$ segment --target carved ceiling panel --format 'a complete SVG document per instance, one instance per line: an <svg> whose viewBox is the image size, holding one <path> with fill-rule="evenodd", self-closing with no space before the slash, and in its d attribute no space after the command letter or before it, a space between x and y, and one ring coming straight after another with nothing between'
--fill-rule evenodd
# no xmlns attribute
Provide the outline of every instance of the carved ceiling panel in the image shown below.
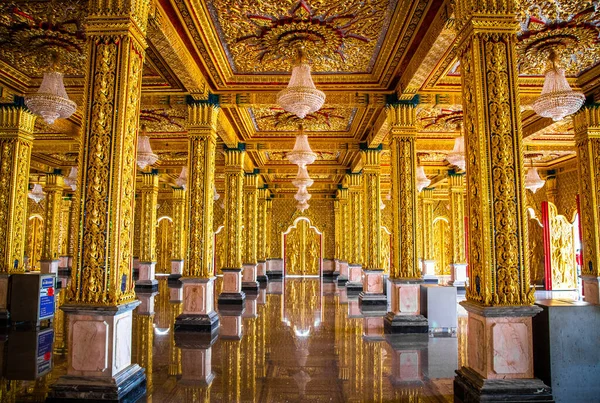
<svg viewBox="0 0 600 403"><path fill-rule="evenodd" d="M307 115L304 119L300 119L295 115L285 111L279 107L271 106L273 107L257 107L248 109L256 131L294 131L298 130L299 125L303 125L306 132L331 131L349 131L356 113L357 109L353 108L329 107L325 106L318 111Z"/></svg>

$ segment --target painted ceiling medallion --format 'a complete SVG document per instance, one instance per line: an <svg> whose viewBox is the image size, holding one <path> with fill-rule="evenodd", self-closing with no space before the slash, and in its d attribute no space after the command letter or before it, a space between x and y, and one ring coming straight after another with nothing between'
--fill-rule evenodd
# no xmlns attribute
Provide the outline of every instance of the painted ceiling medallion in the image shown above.
<svg viewBox="0 0 600 403"><path fill-rule="evenodd" d="M256 108L252 110L256 123L256 130L296 130L299 124L304 124L309 131L344 131L348 130L354 115L354 109L348 109L339 111L335 108L323 108L313 113L308 114L302 119L292 113L286 111L282 108L274 107L269 108Z"/></svg>

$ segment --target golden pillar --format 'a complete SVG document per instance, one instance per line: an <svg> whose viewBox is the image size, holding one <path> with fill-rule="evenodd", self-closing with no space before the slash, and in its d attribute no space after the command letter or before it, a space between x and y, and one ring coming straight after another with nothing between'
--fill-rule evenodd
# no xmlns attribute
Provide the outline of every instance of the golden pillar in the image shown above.
<svg viewBox="0 0 600 403"><path fill-rule="evenodd" d="M243 202L243 224L244 228L243 235L244 241L242 242L243 248L243 254L242 259L243 263L242 282L242 290L254 293L258 292L257 272L258 230L258 183L259 175L256 173L246 173L244 181Z"/></svg>
<svg viewBox="0 0 600 403"><path fill-rule="evenodd" d="M390 270L391 295L387 295L391 300L391 311L385 316L384 327L386 333L428 333L428 322L420 313L420 295L421 271L419 267L416 247L417 227L416 149L415 144L417 131L415 125L415 106L402 104L388 107L387 112L391 141L392 187L391 191L393 214L392 241L393 258Z"/></svg>
<svg viewBox="0 0 600 403"><path fill-rule="evenodd" d="M362 277L362 266L364 262L364 252L363 248L364 244L363 207L363 173L351 173L346 175L346 183L348 187L349 213L349 222L351 230L349 241L350 247L348 261L349 259L348 272L348 281L346 284L346 290L359 292L363 290Z"/></svg>
<svg viewBox="0 0 600 403"><path fill-rule="evenodd" d="M421 192L420 196L422 201L422 215L421 219L422 235L422 250L423 254L422 267L422 272L424 278L437 279L435 276L435 256L434 235L433 226L434 204L435 202L433 193L434 189L432 188L424 188Z"/></svg>
<svg viewBox="0 0 600 403"><path fill-rule="evenodd" d="M7 305L9 274L14 273L24 272L25 268L23 262L25 247L25 233L27 221L27 199L30 163L35 117L24 108L16 106L0 106L0 233L3 234L0 241L0 297L0 321L6 321L9 317Z"/></svg>
<svg viewBox="0 0 600 403"><path fill-rule="evenodd" d="M59 261L59 240L62 210L62 200L64 180L63 176L59 174L47 174L45 190L46 194L46 200L44 236L42 247L42 253L40 261L40 269L41 273L57 273Z"/></svg>
<svg viewBox="0 0 600 403"><path fill-rule="evenodd" d="M133 318L133 330L134 344L132 353L133 357L132 361L140 365L146 372L146 384L147 396L151 396L153 391L153 361L154 319L155 315L154 311L145 311L142 304L134 313Z"/></svg>
<svg viewBox="0 0 600 403"><path fill-rule="evenodd" d="M176 345L175 338L175 332L169 332L169 354L168 375L177 377L177 376L181 375L182 369L182 364L181 349ZM172 298L169 303L170 325L172 329L177 319L182 311L182 303L177 300L173 301Z"/></svg>
<svg viewBox="0 0 600 403"><path fill-rule="evenodd" d="M533 379L532 324L531 317L542 310L534 305L534 291L530 284L524 180L521 118L516 51L518 23L514 2L477 2L473 0L461 0L456 3L455 12L459 34L457 51L461 65L465 138L465 149L467 164L467 202L469 222L469 282L466 292L467 301L461 303L468 312L468 364L459 370L455 379L455 394L468 400L472 395L484 400L488 392L494 393L494 384L487 381L498 379L515 385L509 389L516 394L524 394L537 389L540 396L548 392L542 381ZM517 361L513 359L516 350L521 352ZM529 389L520 387L525 378Z"/></svg>
<svg viewBox="0 0 600 403"><path fill-rule="evenodd" d="M139 246L139 276L135 286L137 290L157 291L158 287L158 283L155 278L156 254L156 238L157 216L158 187L159 181L158 172L154 171L149 173L141 172L141 184L139 188L140 225Z"/></svg>
<svg viewBox="0 0 600 403"><path fill-rule="evenodd" d="M224 275L223 280L223 290L219 297L219 304L232 305L241 310L245 299L245 293L241 290L242 282L241 273L243 264L242 257L242 219L243 197L245 145L241 143L237 148L225 150L225 183L226 187L225 194L225 266L222 270Z"/></svg>
<svg viewBox="0 0 600 403"><path fill-rule="evenodd" d="M339 245L339 259L336 263L336 268L339 272L337 279L338 286L343 286L348 282L349 269L348 265L350 248L351 222L349 212L349 205L348 188L339 188L336 193L337 202L339 206L339 224L336 219L336 224L338 233Z"/></svg>
<svg viewBox="0 0 600 403"><path fill-rule="evenodd" d="M70 194L63 197L61 207L61 216L59 230L59 263L58 270L69 270L69 261L72 255L70 255L69 246L71 223L73 211L73 195Z"/></svg>
<svg viewBox="0 0 600 403"><path fill-rule="evenodd" d="M452 239L452 257L451 268L452 266L451 281L451 285L464 287L466 279L466 272L467 266L465 240L466 242L465 229L465 197L464 174L458 174L450 171L448 175L450 210L450 220Z"/></svg>
<svg viewBox="0 0 600 403"><path fill-rule="evenodd" d="M216 152L217 124L220 108L204 101L193 101L188 104L188 118L186 123L188 131L188 194L187 207L188 215L186 221L189 226L187 230L187 260L181 280L183 284L183 313L176 319L175 331L184 331L188 330L208 332L212 334L219 328L219 318L214 309L214 288L213 245L214 241L213 228L213 190Z"/></svg>
<svg viewBox="0 0 600 403"><path fill-rule="evenodd" d="M222 361L221 365L222 371L222 379L223 401L233 403L237 403L241 402L241 379L242 381L241 372L242 365L241 358L241 342L238 340L225 339L220 340L221 348L221 357Z"/></svg>
<svg viewBox="0 0 600 403"><path fill-rule="evenodd" d="M582 238L581 238L583 257L582 272L585 300L591 303L600 304L600 293L599 289L600 283L600 108L596 106L584 108L573 117L575 136L579 166L579 205L581 217L580 221Z"/></svg>
<svg viewBox="0 0 600 403"><path fill-rule="evenodd" d="M265 254L267 261L271 257L272 227L272 203L273 203L270 192L266 197L266 239Z"/></svg>
<svg viewBox="0 0 600 403"><path fill-rule="evenodd" d="M258 190L257 213L257 280L260 282L265 282L269 279L266 274L266 261L268 257L267 248L267 233L268 229L267 222L267 200L270 196L269 190L265 187Z"/></svg>
<svg viewBox="0 0 600 403"><path fill-rule="evenodd" d="M100 399L110 384L111 393L123 394L122 383L130 384L135 392L143 392L144 370L131 362L131 333L132 311L139 303L135 298L132 276L132 250L136 155L142 76L146 44L145 35L148 16L149 1L145 0L117 2L93 0L88 3L88 15L86 20L87 56L84 115L83 145L80 155L80 200L81 218L78 249L78 261L72 273L72 279L63 309L68 315L69 337L67 375L52 385L51 397L79 397L82 391L91 399ZM105 340L118 340L117 349ZM85 387L79 383L79 377L86 377ZM100 393L94 379L104 386ZM105 337L88 337L99 332ZM73 389L77 389L77 396L73 396Z"/></svg>
<svg viewBox="0 0 600 403"><path fill-rule="evenodd" d="M380 177L381 173L380 158L381 146L377 148L369 148L361 151L363 162L363 204L364 242L363 291L359 297L360 309L384 309L387 304L387 299L384 293L382 258L382 248L381 229L382 223L380 201L381 203L381 190Z"/></svg>
<svg viewBox="0 0 600 403"><path fill-rule="evenodd" d="M187 232L186 223L186 200L187 202L186 191L184 188L173 188L172 200L173 228L173 233L171 259L171 272L170 279L178 279L183 273L185 258L187 252L186 245L186 236Z"/></svg>

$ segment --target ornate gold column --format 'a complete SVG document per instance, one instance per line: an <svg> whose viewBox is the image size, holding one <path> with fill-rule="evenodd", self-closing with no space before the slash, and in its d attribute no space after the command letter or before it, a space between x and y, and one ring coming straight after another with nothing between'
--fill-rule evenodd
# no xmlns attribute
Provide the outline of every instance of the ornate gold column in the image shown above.
<svg viewBox="0 0 600 403"><path fill-rule="evenodd" d="M339 203L339 219L340 219L338 231L339 241L339 255L340 253L339 261L335 263L339 266L339 274L337 278L337 282L338 286L345 286L348 280L348 270L349 250L350 250L349 246L351 227L351 221L349 217L349 207L348 188L339 188L336 193L337 202Z"/></svg>
<svg viewBox="0 0 600 403"><path fill-rule="evenodd" d="M258 293L257 271L258 229L258 173L254 173L246 173L244 181L243 208L243 222L244 228L243 235L244 239L243 246L243 257L242 288L245 292Z"/></svg>
<svg viewBox="0 0 600 403"><path fill-rule="evenodd" d="M187 229L184 225L183 231L187 236L187 262L184 266L183 276L180 280L183 284L183 312L176 320L175 331L196 331L207 332L214 336L219 326L219 318L214 309L214 286L213 247L214 240L213 229L213 193L216 150L217 126L219 107L205 101L191 101L188 105L188 118L186 124L188 131L188 170ZM179 212L185 215L185 210Z"/></svg>
<svg viewBox="0 0 600 403"><path fill-rule="evenodd" d="M347 292L359 292L363 290L362 277L362 266L364 262L364 252L363 248L364 242L363 207L363 173L351 173L346 175L346 183L348 187L349 211L349 220L351 231L349 241L350 247L348 271L348 281L346 285Z"/></svg>
<svg viewBox="0 0 600 403"><path fill-rule="evenodd" d="M433 229L434 201L433 194L434 188L424 188L421 192L420 196L422 200L422 217L421 221L422 229L422 240L423 255L422 266L422 274L425 279L438 279L435 275L435 254Z"/></svg>
<svg viewBox="0 0 600 403"><path fill-rule="evenodd" d="M381 193L380 176L381 172L380 157L381 145L377 148L368 148L361 151L363 162L363 203L364 207L362 220L364 224L364 243L363 290L359 297L362 311L371 309L384 310L387 305L387 299L384 294L383 271L382 264L381 215Z"/></svg>
<svg viewBox="0 0 600 403"><path fill-rule="evenodd" d="M223 290L218 299L219 304L230 305L242 311L245 295L241 288L242 254L242 218L243 196L245 144L240 143L236 149L225 149L225 182L226 186L225 197L225 266L223 270Z"/></svg>
<svg viewBox="0 0 600 403"><path fill-rule="evenodd" d="M583 281L585 300L591 303L600 304L600 178L600 108L595 105L591 107L585 107L573 117L575 136L579 166L579 201L580 205L583 261L581 277Z"/></svg>
<svg viewBox="0 0 600 403"><path fill-rule="evenodd" d="M69 250L69 246L71 223L73 212L73 194L69 194L63 197L61 207L61 216L59 230L59 263L58 267L59 273L69 272L69 262L72 257Z"/></svg>
<svg viewBox="0 0 600 403"><path fill-rule="evenodd" d="M458 371L454 382L456 395L466 401L474 397L483 400L492 398L487 393L499 393L494 379L501 379L504 385L511 384L510 395L536 395L538 399L549 391L541 381L533 379L532 328L531 318L542 309L534 305L534 291L529 284L529 264L525 199L520 101L518 90L516 59L517 32L519 28L514 2L476 2L472 0L460 0L456 3L455 14L459 33L457 50L461 66L467 174L467 200L469 223L469 259L470 277L466 293L467 301L460 302L468 312L468 363ZM527 400L519 396L509 396L515 400ZM518 360L514 360L515 351L520 351Z"/></svg>
<svg viewBox="0 0 600 403"><path fill-rule="evenodd" d="M149 1L145 0L100 1L92 0L88 3L88 16L86 20L87 54L87 67L85 91L83 145L80 155L80 196L81 215L78 262L72 273L72 280L63 309L68 315L69 337L67 374L52 385L51 398L79 398L83 391L89 399L98 399L110 392L121 398L124 391L132 391L131 399L144 392L144 370L131 362L131 333L132 311L139 303L135 298L132 270L132 251L136 155L142 76L146 42L145 38ZM86 377L85 385L81 384L80 377ZM106 340L118 340L116 346ZM123 389L123 384L131 385L131 389ZM91 339L90 334L101 335Z"/></svg>
<svg viewBox="0 0 600 403"><path fill-rule="evenodd" d="M257 280L260 282L265 282L269 280L266 273L266 260L268 259L267 246L268 231L267 220L267 200L270 196L270 191L265 187L258 190L257 215L257 257L258 261L257 266Z"/></svg>
<svg viewBox="0 0 600 403"><path fill-rule="evenodd" d="M421 271L418 266L417 247L416 243L417 235L417 199L416 176L416 147L415 106L402 104L387 107L387 112L391 141L392 187L391 191L392 197L393 219L392 238L393 260L390 269L391 295L387 295L391 300L391 310L386 316L384 323L384 329L386 333L428 333L428 322L420 313L420 295Z"/></svg>
<svg viewBox="0 0 600 403"><path fill-rule="evenodd" d="M186 200L187 202L186 191L184 188L173 188L172 201L173 227L172 252L171 267L171 274L168 278L174 280L182 276L185 262L185 257L187 252L186 245L186 238L187 234L186 227Z"/></svg>
<svg viewBox="0 0 600 403"><path fill-rule="evenodd" d="M27 221L27 198L29 179L30 159L32 147L35 116L22 107L9 105L0 105L0 231L3 235L0 240L0 323L8 320L7 302L9 277L11 273L24 272L25 268L23 262L25 247L25 233Z"/></svg>
<svg viewBox="0 0 600 403"><path fill-rule="evenodd" d="M467 266L465 240L465 197L464 174L458 174L450 171L448 174L449 194L450 208L450 221L452 237L452 263L451 284L458 287L464 287L467 276L466 270Z"/></svg>
<svg viewBox="0 0 600 403"><path fill-rule="evenodd" d="M158 200L158 187L159 179L157 171L148 172L141 172L141 185L139 189L140 206L140 232L139 271L139 277L135 284L136 290L145 291L158 291L158 283L155 277L156 253L157 202Z"/></svg>
<svg viewBox="0 0 600 403"><path fill-rule="evenodd" d="M46 193L46 201L44 235L40 265L40 273L58 273L59 255L59 240L62 209L62 199L64 180L63 176L59 174L46 174L46 185L44 189Z"/></svg>
<svg viewBox="0 0 600 403"><path fill-rule="evenodd" d="M132 352L133 356L133 361L146 370L146 385L147 395L151 397L153 390L153 359L154 323L155 313L153 307L144 307L143 303L138 309L134 311L133 320L133 327L134 347Z"/></svg>
<svg viewBox="0 0 600 403"><path fill-rule="evenodd" d="M265 274L268 278L272 270L272 253L271 249L272 229L272 201L270 192L266 199L266 240L265 253L266 259L265 270Z"/></svg>

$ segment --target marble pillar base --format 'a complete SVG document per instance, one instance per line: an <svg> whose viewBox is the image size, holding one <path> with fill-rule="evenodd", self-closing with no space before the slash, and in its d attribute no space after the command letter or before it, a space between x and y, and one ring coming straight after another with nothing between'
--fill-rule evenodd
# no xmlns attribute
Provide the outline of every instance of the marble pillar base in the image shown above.
<svg viewBox="0 0 600 403"><path fill-rule="evenodd" d="M339 276L340 274L340 260L338 259L334 259L334 267L333 276L334 278Z"/></svg>
<svg viewBox="0 0 600 403"><path fill-rule="evenodd" d="M600 303L600 277L582 275L581 277L583 284L584 300L589 303L599 305Z"/></svg>
<svg viewBox="0 0 600 403"><path fill-rule="evenodd" d="M390 295L389 296L391 310L386 316L384 323L384 328L386 333L427 333L429 328L427 319L421 315L420 298L420 287L422 282L419 280L388 279Z"/></svg>
<svg viewBox="0 0 600 403"><path fill-rule="evenodd" d="M279 279L283 277L283 259L267 259L266 264L266 275L271 279Z"/></svg>
<svg viewBox="0 0 600 403"><path fill-rule="evenodd" d="M337 285L341 287L344 287L348 281L348 262L346 261L340 260L339 262L338 260L339 270L339 274L337 277L336 282L337 280Z"/></svg>
<svg viewBox="0 0 600 403"><path fill-rule="evenodd" d="M258 317L257 308L258 298L258 294L256 295L248 295L245 301L244 308L244 310L242 314L242 318L246 318L253 319Z"/></svg>
<svg viewBox="0 0 600 403"><path fill-rule="evenodd" d="M190 387L206 387L210 385L215 378L215 374L212 370L212 348L194 348L184 347L181 352L182 362L182 369L181 376L177 383L180 385Z"/></svg>
<svg viewBox="0 0 600 403"><path fill-rule="evenodd" d="M242 290L242 268L222 268L223 278L223 282L222 291L218 298L219 309L221 310L225 308L230 310L243 311L244 303L246 297L244 292Z"/></svg>
<svg viewBox="0 0 600 403"><path fill-rule="evenodd" d="M0 274L0 327L8 327L10 324L10 314L8 310L8 295L9 283L10 275L6 274Z"/></svg>
<svg viewBox="0 0 600 403"><path fill-rule="evenodd" d="M448 284L460 289L464 289L466 283L467 277L467 264L451 264L451 278Z"/></svg>
<svg viewBox="0 0 600 403"><path fill-rule="evenodd" d="M359 303L362 311L384 311L383 314L387 311L387 298L384 294L383 270L365 270L363 272L363 290L359 295Z"/></svg>
<svg viewBox="0 0 600 403"><path fill-rule="evenodd" d="M158 291L158 282L155 278L155 270L156 262L139 262L139 272L138 279L135 283L135 290L154 291Z"/></svg>
<svg viewBox="0 0 600 403"><path fill-rule="evenodd" d="M242 314L234 315L222 314L221 319L221 328L220 337L221 339L236 340L241 340L243 335L242 331L243 323Z"/></svg>
<svg viewBox="0 0 600 403"><path fill-rule="evenodd" d="M179 259L175 260L171 260L171 272L168 278L169 281L174 281L179 279L183 275L184 261L183 259Z"/></svg>
<svg viewBox="0 0 600 403"><path fill-rule="evenodd" d="M384 330L386 334L400 334L423 333L428 333L429 329L428 321L423 315L398 315L389 311L384 319Z"/></svg>
<svg viewBox="0 0 600 403"><path fill-rule="evenodd" d="M322 276L325 277L330 277L330 278L334 276L335 267L334 262L332 259L323 259L322 262Z"/></svg>
<svg viewBox="0 0 600 403"><path fill-rule="evenodd" d="M348 293L354 293L358 294L363 290L362 275L362 269L361 265L353 264L348 264L348 281L346 284L346 288Z"/></svg>
<svg viewBox="0 0 600 403"><path fill-rule="evenodd" d="M60 256L59 259L59 264L58 266L59 270L64 270L69 268L69 256Z"/></svg>
<svg viewBox="0 0 600 403"><path fill-rule="evenodd" d="M150 315L155 313L154 307L155 305L155 297L159 292L143 292L139 291L141 292L136 292L136 296L140 302L140 304L136 312L141 315L145 314L146 315Z"/></svg>
<svg viewBox="0 0 600 403"><path fill-rule="evenodd" d="M257 276L256 280L260 283L265 283L268 281L268 277L266 271L266 261L258 261L257 266Z"/></svg>
<svg viewBox="0 0 600 403"><path fill-rule="evenodd" d="M59 269L59 260L40 260L40 273L45 274L57 274Z"/></svg>
<svg viewBox="0 0 600 403"><path fill-rule="evenodd" d="M475 371L467 367L463 367L456 371L456 376L454 380L454 402L464 403L487 402L528 402L532 401L539 402L554 402L552 395L551 388L538 379L485 379Z"/></svg>
<svg viewBox="0 0 600 403"><path fill-rule="evenodd" d="M219 328L219 318L214 309L214 277L209 279L199 278L183 277L179 280L183 283L183 313L176 318L174 327L175 331L192 332L217 333Z"/></svg>
<svg viewBox="0 0 600 403"><path fill-rule="evenodd" d="M387 297L383 294L368 294L364 292L361 292L358 297L359 306L362 312L381 312L382 316L386 314L387 310Z"/></svg>
<svg viewBox="0 0 600 403"><path fill-rule="evenodd" d="M432 283L437 284L439 281L438 277L435 274L435 260L422 260L421 265L422 263L422 267L423 281L427 283Z"/></svg>
<svg viewBox="0 0 600 403"><path fill-rule="evenodd" d="M380 341L384 340L384 328L383 317L379 316L367 317L369 316L363 318L363 339L370 341Z"/></svg>
<svg viewBox="0 0 600 403"><path fill-rule="evenodd" d="M50 403L71 402L92 401L130 403L136 402L146 394L146 377L144 369L137 364L132 364L111 378L103 379L80 377L63 376L49 388L48 398L44 401Z"/></svg>
<svg viewBox="0 0 600 403"><path fill-rule="evenodd" d="M258 294L259 284L257 280L257 264L243 264L242 279L242 290L247 294Z"/></svg>

